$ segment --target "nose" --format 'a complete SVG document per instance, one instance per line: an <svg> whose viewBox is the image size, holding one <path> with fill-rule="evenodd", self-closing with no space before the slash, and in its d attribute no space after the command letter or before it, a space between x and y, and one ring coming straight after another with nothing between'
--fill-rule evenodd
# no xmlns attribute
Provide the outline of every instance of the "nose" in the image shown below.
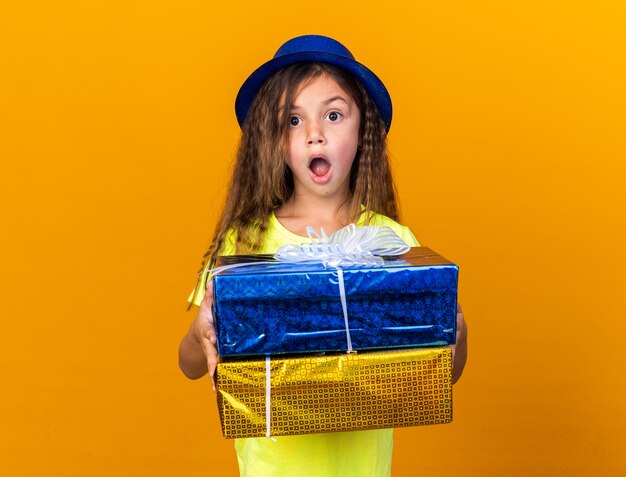
<svg viewBox="0 0 626 477"><path fill-rule="evenodd" d="M312 145L323 144L325 143L325 138L322 125L316 121L312 121L308 123L307 136L307 145L312 146Z"/></svg>

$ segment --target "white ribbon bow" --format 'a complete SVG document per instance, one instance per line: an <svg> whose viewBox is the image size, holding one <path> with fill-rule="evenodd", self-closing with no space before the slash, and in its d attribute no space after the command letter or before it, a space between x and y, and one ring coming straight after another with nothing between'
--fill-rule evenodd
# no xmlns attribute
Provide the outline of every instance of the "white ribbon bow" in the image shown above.
<svg viewBox="0 0 626 477"><path fill-rule="evenodd" d="M367 226L357 227L352 223L328 236L321 228L321 235L312 227L306 227L307 233L312 242L295 245L287 245L280 247L273 257L281 262L302 263L321 263L332 268L359 266L381 266L385 263L381 256L396 256L407 252L410 248L391 228L383 226Z"/></svg>

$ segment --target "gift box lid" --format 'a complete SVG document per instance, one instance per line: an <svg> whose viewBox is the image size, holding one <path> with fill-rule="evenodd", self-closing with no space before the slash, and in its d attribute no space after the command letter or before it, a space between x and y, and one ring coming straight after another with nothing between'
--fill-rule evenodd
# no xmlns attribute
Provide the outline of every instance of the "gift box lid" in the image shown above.
<svg viewBox="0 0 626 477"><path fill-rule="evenodd" d="M225 276L259 274L266 273L273 274L280 273L323 272L333 267L326 267L322 264L300 263L286 263L276 260L272 254L259 254L255 255L239 255L219 256L215 264L216 268L233 265L250 264L221 271L216 277ZM408 252L399 256L387 257L383 256L384 262L383 268L427 267L440 266L449 266L459 268L453 263L428 247L412 247ZM356 267L348 267L348 269L371 268L367 266L358 266Z"/></svg>

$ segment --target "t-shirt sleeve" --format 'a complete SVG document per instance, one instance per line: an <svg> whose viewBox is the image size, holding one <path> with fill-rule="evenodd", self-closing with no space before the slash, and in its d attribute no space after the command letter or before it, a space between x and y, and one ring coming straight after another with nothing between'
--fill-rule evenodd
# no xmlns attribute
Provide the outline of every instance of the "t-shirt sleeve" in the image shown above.
<svg viewBox="0 0 626 477"><path fill-rule="evenodd" d="M187 301L193 305L200 306L205 294L207 283L211 278L211 273L207 270L211 263L207 263L204 268L200 273L195 287L188 297ZM235 254L236 247L235 244L235 233L231 230L226 235L221 249L220 250L219 255L231 255Z"/></svg>
<svg viewBox="0 0 626 477"><path fill-rule="evenodd" d="M411 247L417 247L421 246L409 228L400 224L392 219L380 214L373 213L370 217L370 221L369 225L378 226L384 226L388 227L392 230L406 243ZM356 225L362 225L361 223Z"/></svg>
<svg viewBox="0 0 626 477"><path fill-rule="evenodd" d="M401 232L400 236L409 246L414 247L419 247L420 245L414 235L409 228L405 226L401 226Z"/></svg>
<svg viewBox="0 0 626 477"><path fill-rule="evenodd" d="M414 235L408 227L404 226L393 220L387 217L382 215L376 214L371 222L371 225L380 226L386 226L390 228L405 242L411 247L419 247L420 245Z"/></svg>

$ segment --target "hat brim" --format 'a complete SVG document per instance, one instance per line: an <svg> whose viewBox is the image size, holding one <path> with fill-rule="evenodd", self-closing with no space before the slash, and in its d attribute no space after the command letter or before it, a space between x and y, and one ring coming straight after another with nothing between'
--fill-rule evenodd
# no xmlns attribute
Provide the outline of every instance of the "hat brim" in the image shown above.
<svg viewBox="0 0 626 477"><path fill-rule="evenodd" d="M390 126L392 117L392 105L390 95L381 80L369 69L357 61L344 56L318 51L305 51L280 56L265 63L255 70L246 80L240 89L235 102L235 110L239 125L243 126L251 104L259 90L267 79L284 67L297 63L308 62L315 62L331 64L344 70L351 74L360 81L374 103L388 130Z"/></svg>

